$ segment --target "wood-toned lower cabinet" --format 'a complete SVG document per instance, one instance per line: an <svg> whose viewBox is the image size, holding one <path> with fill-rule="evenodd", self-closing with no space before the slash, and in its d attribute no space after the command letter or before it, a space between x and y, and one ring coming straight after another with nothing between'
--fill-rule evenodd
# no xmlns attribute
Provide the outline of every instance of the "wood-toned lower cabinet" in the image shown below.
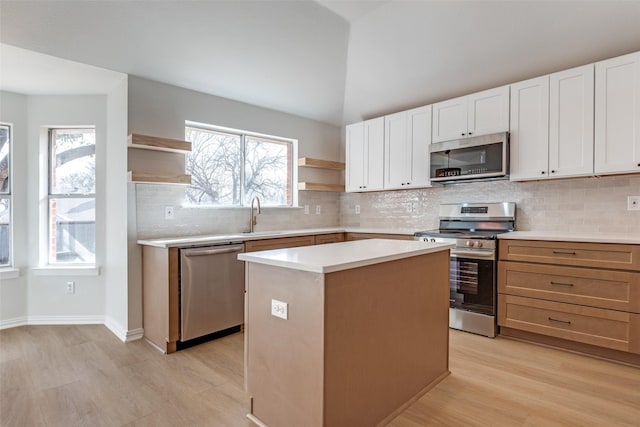
<svg viewBox="0 0 640 427"><path fill-rule="evenodd" d="M317 245L321 244L334 243L343 242L345 239L345 233L332 233L330 234L326 234L316 235L315 238L315 244Z"/></svg>
<svg viewBox="0 0 640 427"><path fill-rule="evenodd" d="M313 235L306 236L287 237L256 240L250 240L245 242L245 252L249 252L297 247L313 245L315 244L315 239Z"/></svg>
<svg viewBox="0 0 640 427"><path fill-rule="evenodd" d="M591 350L599 348L640 355L640 245L569 242L511 240L501 240L499 247L498 288L498 323L501 327L501 334L527 338L549 344L544 338L552 336L555 340L551 344L602 356L620 359L629 362L629 358L619 356L614 352L609 354ZM631 363L640 363L640 358L635 358ZM584 347L577 347L571 343L580 343ZM531 335L520 335L520 330Z"/></svg>
<svg viewBox="0 0 640 427"><path fill-rule="evenodd" d="M344 240L349 241L367 239L379 238L384 239L407 240L412 240L415 238L411 235L394 234L374 233L361 233L347 232Z"/></svg>

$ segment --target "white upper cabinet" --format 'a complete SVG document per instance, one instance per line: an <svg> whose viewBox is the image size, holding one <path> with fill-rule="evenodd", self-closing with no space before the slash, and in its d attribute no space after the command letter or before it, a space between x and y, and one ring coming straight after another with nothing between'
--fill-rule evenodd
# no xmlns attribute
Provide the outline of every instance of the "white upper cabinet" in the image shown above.
<svg viewBox="0 0 640 427"><path fill-rule="evenodd" d="M543 76L511 85L510 139L510 180L539 179L547 176L548 164L549 104L549 76Z"/></svg>
<svg viewBox="0 0 640 427"><path fill-rule="evenodd" d="M384 144L385 150L384 189L397 189L421 187L429 186L429 145L431 141L431 106L426 106L385 116L385 137Z"/></svg>
<svg viewBox="0 0 640 427"><path fill-rule="evenodd" d="M383 189L384 143L384 117L374 119L346 126L346 192L352 192L371 191Z"/></svg>
<svg viewBox="0 0 640 427"><path fill-rule="evenodd" d="M640 52L595 63L595 174L640 172Z"/></svg>
<svg viewBox="0 0 640 427"><path fill-rule="evenodd" d="M549 177L567 177L593 174L594 142L594 64L555 73L550 75L549 135Z"/></svg>
<svg viewBox="0 0 640 427"><path fill-rule="evenodd" d="M509 86L504 86L441 102L433 105L433 135L432 142L439 142L477 135L482 135L507 131L509 127Z"/></svg>
<svg viewBox="0 0 640 427"><path fill-rule="evenodd" d="M365 157L364 138L364 121L346 126L346 162L345 185L347 192L356 191L360 191L364 183L364 161Z"/></svg>
<svg viewBox="0 0 640 427"><path fill-rule="evenodd" d="M593 147L594 69L592 64L517 83L511 85L510 166L510 180L538 179L589 175L593 173Z"/></svg>

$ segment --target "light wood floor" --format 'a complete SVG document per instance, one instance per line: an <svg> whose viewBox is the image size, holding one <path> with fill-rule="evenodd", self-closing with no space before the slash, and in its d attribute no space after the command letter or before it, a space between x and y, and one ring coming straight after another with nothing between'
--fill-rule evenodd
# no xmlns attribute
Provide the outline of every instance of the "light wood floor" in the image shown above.
<svg viewBox="0 0 640 427"><path fill-rule="evenodd" d="M0 331L0 426L252 426L245 418L248 407L248 398L243 391L243 336L237 334L169 355L163 355L142 341L125 344L119 342L104 326L29 326ZM443 426L640 426L640 369L506 339L491 339L451 330L450 376L419 400L391 423L393 427Z"/></svg>

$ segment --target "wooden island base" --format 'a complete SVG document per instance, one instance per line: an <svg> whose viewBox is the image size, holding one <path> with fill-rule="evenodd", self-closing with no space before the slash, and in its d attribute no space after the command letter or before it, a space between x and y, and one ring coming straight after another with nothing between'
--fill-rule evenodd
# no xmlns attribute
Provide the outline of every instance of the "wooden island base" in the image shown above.
<svg viewBox="0 0 640 427"><path fill-rule="evenodd" d="M371 426L385 424L449 374L448 362L449 250L442 251L328 273L318 273L250 262L246 262L245 381L251 400L249 419L261 426ZM272 299L288 303L288 319L284 320L271 314Z"/></svg>

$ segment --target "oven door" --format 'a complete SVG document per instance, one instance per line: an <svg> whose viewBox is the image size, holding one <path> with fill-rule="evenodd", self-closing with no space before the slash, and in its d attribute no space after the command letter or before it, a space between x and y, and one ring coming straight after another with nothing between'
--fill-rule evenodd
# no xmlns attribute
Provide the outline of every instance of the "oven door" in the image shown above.
<svg viewBox="0 0 640 427"><path fill-rule="evenodd" d="M495 316L495 277L496 271L495 252L474 254L471 250L458 254L452 251L450 262L450 308L465 310Z"/></svg>

